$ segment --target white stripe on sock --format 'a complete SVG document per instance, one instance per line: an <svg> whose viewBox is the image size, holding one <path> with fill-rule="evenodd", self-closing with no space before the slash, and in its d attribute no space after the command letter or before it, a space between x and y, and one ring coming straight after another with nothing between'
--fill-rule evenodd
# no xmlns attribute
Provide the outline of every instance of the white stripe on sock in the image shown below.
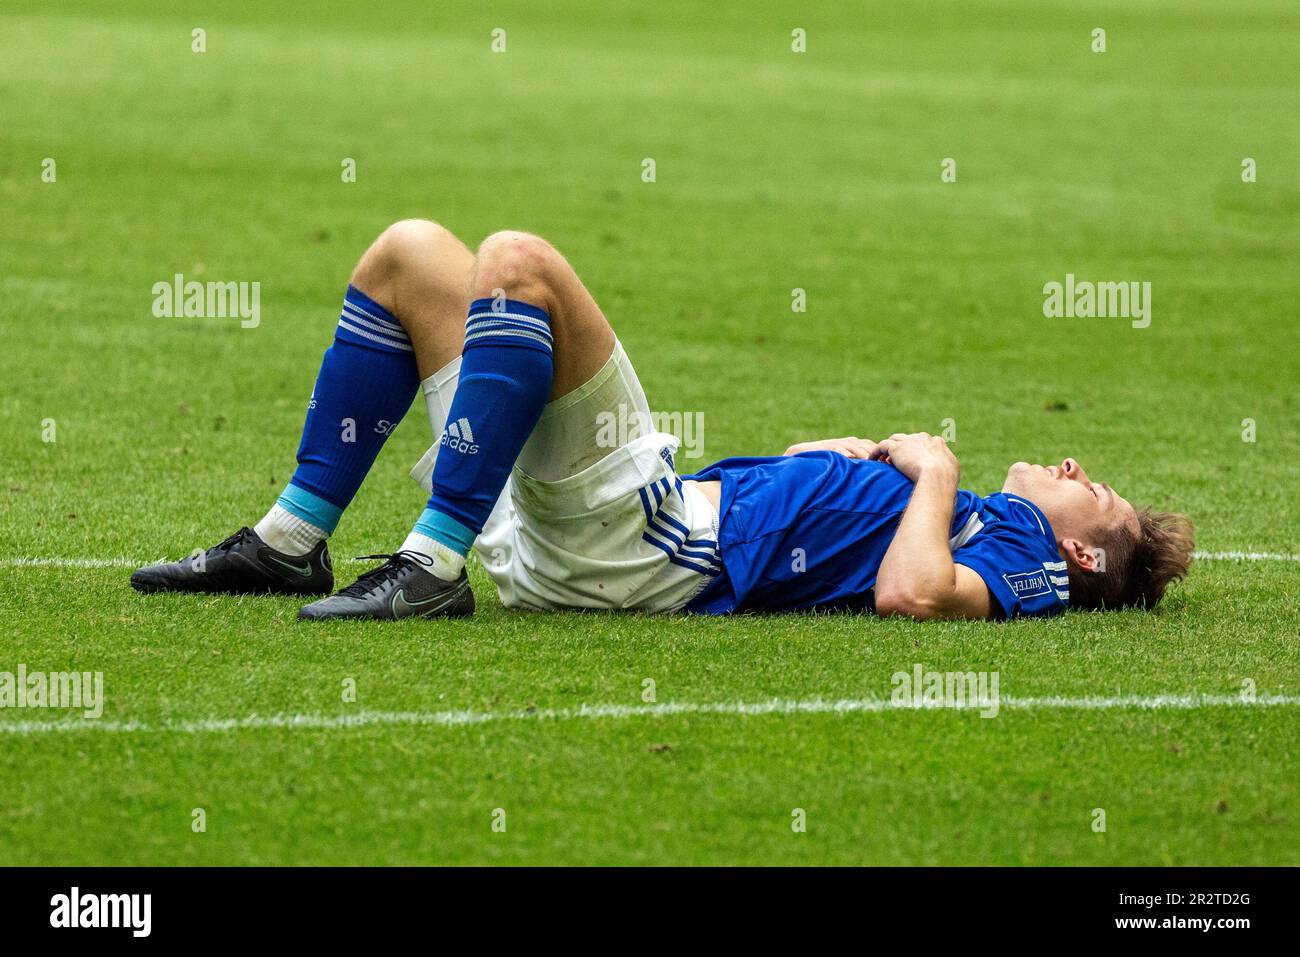
<svg viewBox="0 0 1300 957"><path fill-rule="evenodd" d="M270 547L285 554L298 556L307 554L321 541L328 537L326 532L275 504L261 521L253 528L257 535Z"/></svg>
<svg viewBox="0 0 1300 957"><path fill-rule="evenodd" d="M465 558L441 542L413 530L407 537L399 550L416 552L430 559L434 564L427 569L437 577L449 581L457 580L465 566Z"/></svg>

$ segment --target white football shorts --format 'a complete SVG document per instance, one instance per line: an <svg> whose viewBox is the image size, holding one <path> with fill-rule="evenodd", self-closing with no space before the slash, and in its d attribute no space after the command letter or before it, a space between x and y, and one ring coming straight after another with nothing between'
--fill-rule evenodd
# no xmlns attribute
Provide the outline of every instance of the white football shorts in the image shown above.
<svg viewBox="0 0 1300 957"><path fill-rule="evenodd" d="M651 431L647 398L621 343L616 342L612 356L593 378L575 390L547 404L474 548L507 607L546 610L571 608L671 612L680 610L716 576L720 567L717 512L700 491L679 478L672 463L680 441L673 435ZM410 473L427 491L459 376L459 357L422 382L435 443Z"/></svg>

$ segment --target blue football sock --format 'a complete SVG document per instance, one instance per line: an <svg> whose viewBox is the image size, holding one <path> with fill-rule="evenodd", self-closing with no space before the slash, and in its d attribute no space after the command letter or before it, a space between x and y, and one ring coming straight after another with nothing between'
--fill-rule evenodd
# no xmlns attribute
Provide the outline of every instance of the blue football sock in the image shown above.
<svg viewBox="0 0 1300 957"><path fill-rule="evenodd" d="M516 300L478 299L469 309L459 382L451 404L432 479L432 495L413 532L435 540L462 556L467 554L502 491L520 451L539 420L549 397L553 373L550 319L544 310Z"/></svg>
<svg viewBox="0 0 1300 957"><path fill-rule="evenodd" d="M387 438L408 411L420 383L412 346L404 329L388 311L349 284L333 345L326 351L307 412L297 457L298 467L277 502L280 507L328 534L333 532L345 507L351 502Z"/></svg>

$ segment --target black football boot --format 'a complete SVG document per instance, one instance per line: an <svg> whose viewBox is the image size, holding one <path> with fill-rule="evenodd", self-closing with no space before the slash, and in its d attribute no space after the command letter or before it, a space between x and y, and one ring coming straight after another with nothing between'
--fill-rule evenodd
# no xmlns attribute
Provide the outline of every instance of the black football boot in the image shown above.
<svg viewBox="0 0 1300 957"><path fill-rule="evenodd" d="M432 562L425 556L411 551L400 551L391 555L373 555L365 558L386 559L384 564L364 574L337 594L305 606L299 612L299 619L395 619L411 617L466 617L472 615L475 607L473 594L464 569L456 581L442 580L425 569Z"/></svg>
<svg viewBox="0 0 1300 957"><path fill-rule="evenodd" d="M300 556L289 555L271 548L251 528L245 527L205 552L176 562L161 563L140 568L131 577L132 588L145 593L172 591L235 594L328 594L335 583L325 540L320 541L311 552Z"/></svg>

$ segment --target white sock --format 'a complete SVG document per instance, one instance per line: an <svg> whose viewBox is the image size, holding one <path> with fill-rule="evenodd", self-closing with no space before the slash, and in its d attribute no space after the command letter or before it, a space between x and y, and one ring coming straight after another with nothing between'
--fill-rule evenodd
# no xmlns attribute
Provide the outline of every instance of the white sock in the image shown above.
<svg viewBox="0 0 1300 957"><path fill-rule="evenodd" d="M327 533L276 504L270 510L254 527L256 534L270 547L284 554L299 556L307 554L321 541L328 537Z"/></svg>
<svg viewBox="0 0 1300 957"><path fill-rule="evenodd" d="M441 580L454 581L458 579L466 563L466 558L442 543L418 532L411 531L399 550L416 552L430 559L434 563L426 569Z"/></svg>

